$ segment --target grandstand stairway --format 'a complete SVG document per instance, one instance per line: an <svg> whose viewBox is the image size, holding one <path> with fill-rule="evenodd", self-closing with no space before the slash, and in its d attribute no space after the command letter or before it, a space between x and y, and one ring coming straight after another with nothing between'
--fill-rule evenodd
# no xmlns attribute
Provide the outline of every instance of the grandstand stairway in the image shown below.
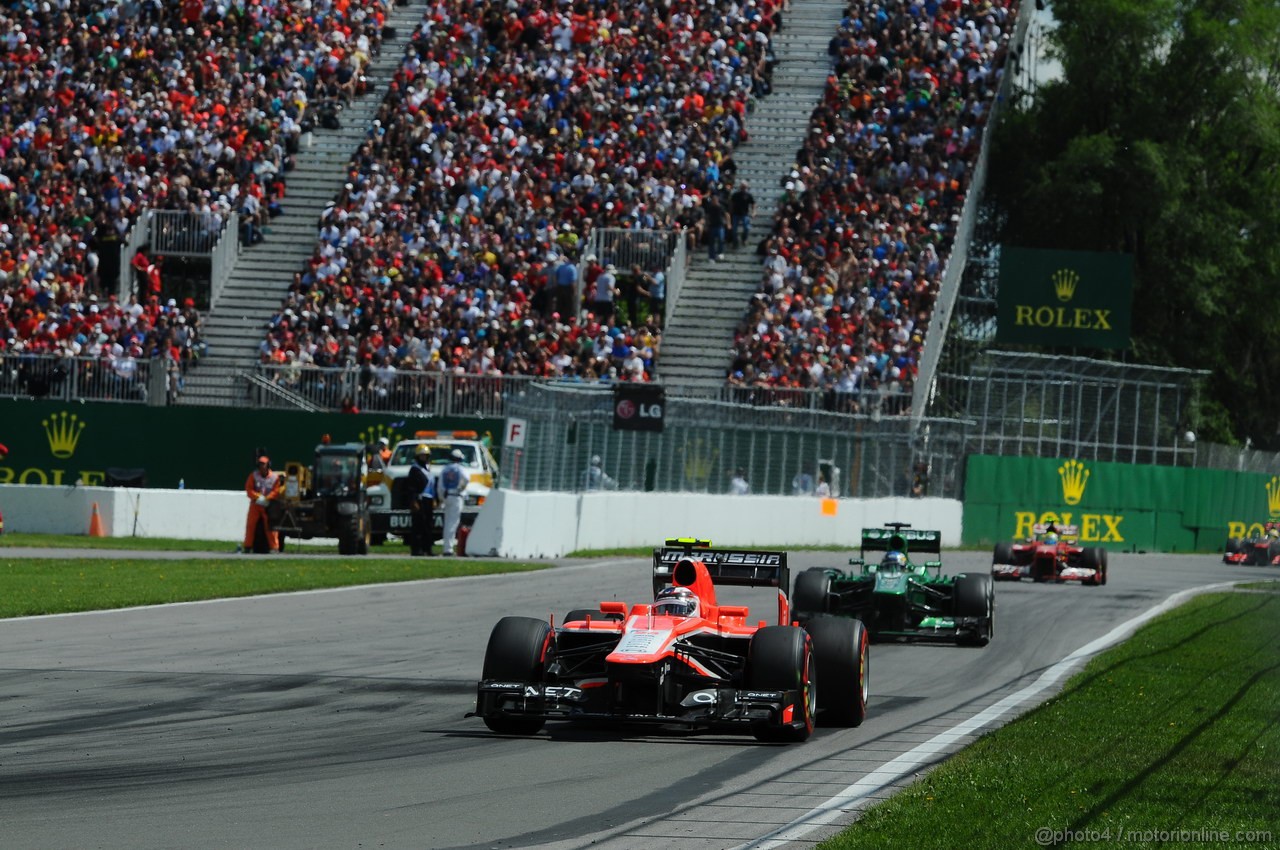
<svg viewBox="0 0 1280 850"><path fill-rule="evenodd" d="M288 173L282 214L271 220L263 243L243 249L214 309L204 318L202 336L208 347L207 355L187 371L179 404L229 407L245 403L249 387L239 374L252 372L259 359L259 344L264 340L267 321L278 310L292 280L315 250L320 213L334 200L345 182L350 159L369 129L413 33L422 18L425 2L416 0L407 6L393 5L386 24L395 29L395 38L384 37L380 54L371 61L365 73L370 87L365 95L353 101L340 114L341 128L334 131L315 127L310 146L304 142L295 159L295 169Z"/></svg>
<svg viewBox="0 0 1280 850"><path fill-rule="evenodd" d="M826 50L845 11L842 0L792 0L781 33L775 38L775 53L779 61L773 72L773 93L758 101L745 122L750 140L734 151L739 180L747 179L757 203L749 244L726 248L723 260L709 263L704 247L692 252L692 261L677 302L670 309L657 367L659 379L669 388L686 395L713 396L724 383L735 333L761 280L761 258L754 252L760 240L769 234L780 195L805 136L812 111L820 101L831 66Z"/></svg>

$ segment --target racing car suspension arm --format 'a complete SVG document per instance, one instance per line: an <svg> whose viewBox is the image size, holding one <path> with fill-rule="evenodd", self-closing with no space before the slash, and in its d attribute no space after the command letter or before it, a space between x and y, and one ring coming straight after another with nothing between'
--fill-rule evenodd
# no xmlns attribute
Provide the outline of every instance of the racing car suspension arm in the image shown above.
<svg viewBox="0 0 1280 850"><path fill-rule="evenodd" d="M745 660L743 656L733 653L685 643L677 643L673 648L673 654L678 659L687 658L697 662L708 669L714 672L722 679L727 682L740 675L745 666Z"/></svg>

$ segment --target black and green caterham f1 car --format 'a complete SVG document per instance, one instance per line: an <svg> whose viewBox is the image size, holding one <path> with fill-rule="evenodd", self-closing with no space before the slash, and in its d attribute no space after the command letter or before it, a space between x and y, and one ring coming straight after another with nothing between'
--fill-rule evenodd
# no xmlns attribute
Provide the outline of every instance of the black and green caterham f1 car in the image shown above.
<svg viewBox="0 0 1280 850"><path fill-rule="evenodd" d="M846 571L821 567L809 568L797 576L792 597L794 616L802 623L815 616L834 614L861 618L875 640L900 639L951 641L966 645L985 646L994 634L994 584L987 572L942 576L940 559L912 562L914 552L938 556L941 550L941 531L913 529L906 523L889 523L883 528L863 528L860 556L848 562L857 569ZM868 559L867 553L885 553L881 559Z"/></svg>

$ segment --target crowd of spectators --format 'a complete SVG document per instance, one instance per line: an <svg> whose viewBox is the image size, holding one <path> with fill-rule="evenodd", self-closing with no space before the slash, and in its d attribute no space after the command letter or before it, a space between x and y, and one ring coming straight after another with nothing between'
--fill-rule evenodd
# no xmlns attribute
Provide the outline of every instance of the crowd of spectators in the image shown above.
<svg viewBox="0 0 1280 850"><path fill-rule="evenodd" d="M761 243L762 281L736 337L728 383L785 396L788 390L822 388L841 410L864 410L867 398L888 403L887 412L904 412L914 380L927 327L1000 77L1016 0L917 0L899 5L860 1L851 3L829 49L834 69L792 169L779 182L781 198L772 234Z"/></svg>
<svg viewBox="0 0 1280 850"><path fill-rule="evenodd" d="M357 366L375 398L405 372L543 376L585 381L648 380L661 346L661 283L649 269L615 269L611 257L583 257L583 238L593 227L676 228L716 256L736 179L734 155L751 102L771 91L771 38L783 15L775 0L679 0L654 6L605 0L432 0L350 171L347 185L323 215L313 259L297 275L262 344L261 357L294 384L310 366ZM298 138L319 104L360 95L363 65L378 51L387 0L64 1L0 6L0 300L0 350L99 357L164 357L188 363L200 350L198 311L165 296L161 274L142 273L135 298L114 302L120 241L143 206L261 224L282 201ZM803 146L780 186L780 213L762 243L763 277L737 338L728 382L746 387L829 389L856 409L861 391L908 393L1000 72L1015 0L916 0L895 6L852 2L829 49L834 69Z"/></svg>
<svg viewBox="0 0 1280 850"><path fill-rule="evenodd" d="M661 281L611 267L615 257L584 257L583 238L592 227L671 228L700 232L703 197L730 175L750 100L771 91L770 37L782 14L771 0L677 0L662 4L552 0L434 0L414 36L369 137L353 157L349 183L322 216L315 254L296 278L262 345L262 361L290 365L288 381L312 366L361 366L366 389L386 376L410 371L531 375L587 381L648 379L661 335ZM581 288L588 309L580 315L573 293ZM620 300L601 281L617 283Z"/></svg>
<svg viewBox="0 0 1280 850"><path fill-rule="evenodd" d="M86 357L160 357L169 352L174 363L185 363L200 352L199 316L190 302L180 306L163 287L160 258L150 258L134 289L135 270L119 268L120 244L142 208L189 211L214 222L261 221L269 207L281 201L298 138L314 104L348 99L360 93L363 66L379 48L387 0L186 0L182 2L62 0L48 3L11 2L0 5L0 259L0 352L47 352ZM125 305L114 302L120 274L125 274Z"/></svg>

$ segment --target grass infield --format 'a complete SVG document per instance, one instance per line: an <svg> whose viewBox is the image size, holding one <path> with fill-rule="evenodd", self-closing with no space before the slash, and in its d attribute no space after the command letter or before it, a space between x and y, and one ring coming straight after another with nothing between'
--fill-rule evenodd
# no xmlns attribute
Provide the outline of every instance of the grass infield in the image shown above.
<svg viewBox="0 0 1280 850"><path fill-rule="evenodd" d="M1129 640L1091 661L1056 697L956 754L903 792L867 811L855 825L819 845L819 850L854 850L858 848L1010 848L1109 844L1127 849L1164 847L1280 847L1280 617L1280 595L1250 593L1221 593L1201 596L1149 623Z"/></svg>
<svg viewBox="0 0 1280 850"><path fill-rule="evenodd" d="M132 550L136 552L223 552L230 554L236 552L236 544L226 540L180 540L176 538L94 538L81 534L29 534L22 530L20 533L0 534L0 550L24 548ZM302 543L290 537L285 543L285 554L338 554L338 546L333 544ZM372 554L408 554L408 547L393 537L383 545L372 549Z"/></svg>
<svg viewBox="0 0 1280 850"><path fill-rule="evenodd" d="M149 560L101 558L61 559L6 558L0 551L0 617L64 613L378 583L536 570L553 564L471 559L414 558L394 559L381 558L315 559L267 556Z"/></svg>

